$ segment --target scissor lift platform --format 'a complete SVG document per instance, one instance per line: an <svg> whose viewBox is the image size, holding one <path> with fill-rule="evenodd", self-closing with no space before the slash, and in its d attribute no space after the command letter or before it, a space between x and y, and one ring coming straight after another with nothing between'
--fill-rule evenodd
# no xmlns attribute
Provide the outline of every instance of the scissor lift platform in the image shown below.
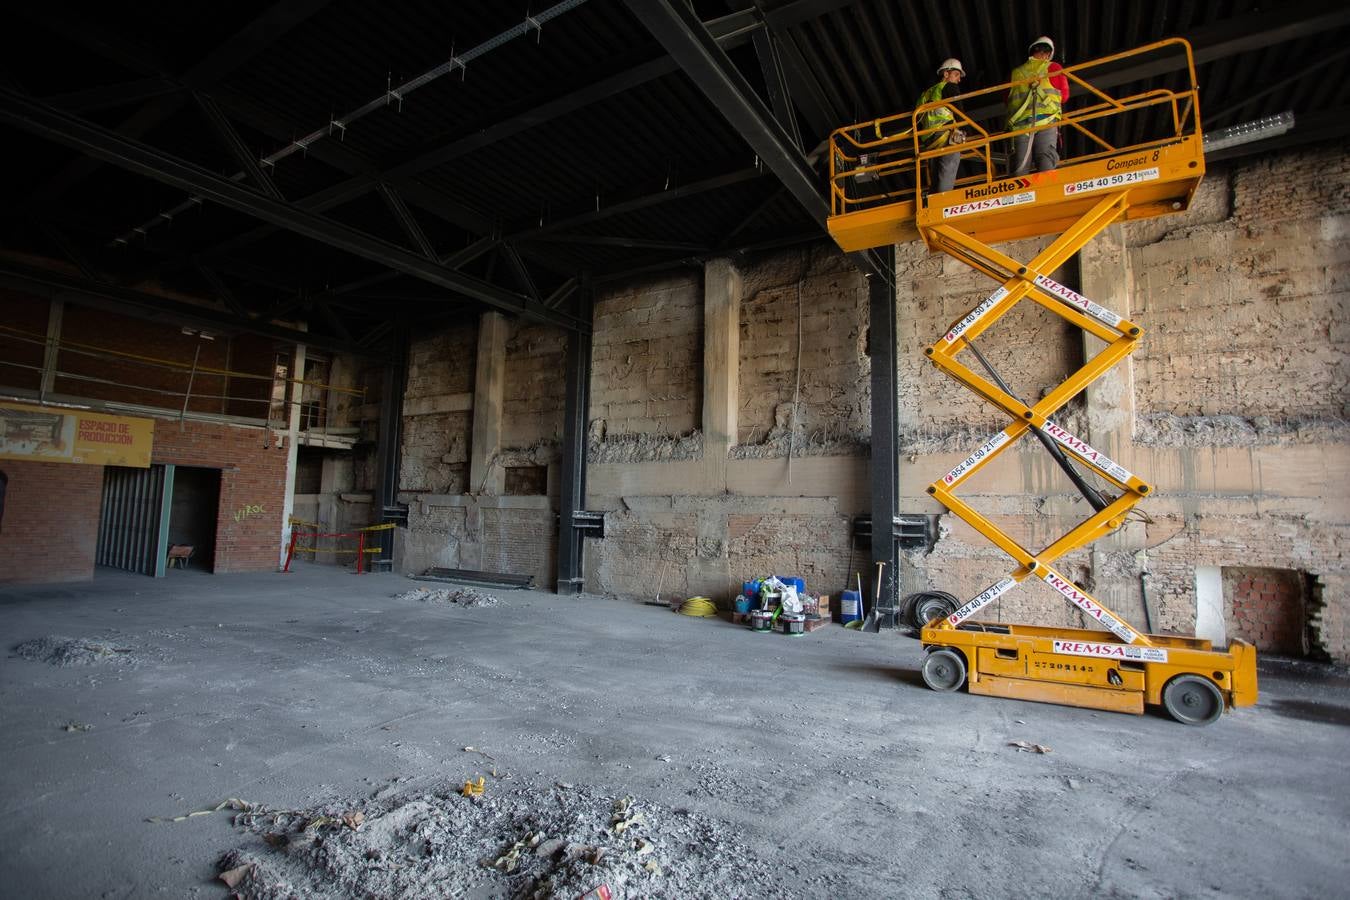
<svg viewBox="0 0 1350 900"><path fill-rule="evenodd" d="M1203 143L1197 134L1160 146L1141 148L1065 166L1054 171L973 183L928 197L925 204L912 197L830 216L827 225L833 239L847 252L921 239L925 227L948 225L987 244L1061 233L1081 218L1106 191L1121 193L1126 207L1121 220L1130 221L1187 210L1204 173Z"/></svg>
<svg viewBox="0 0 1350 900"><path fill-rule="evenodd" d="M1253 704L1257 698L1256 654L1252 645L1236 640L1224 651L1202 639L1141 633L1053 567L1058 559L1120 528L1152 486L1057 423L1053 418L1069 401L1138 346L1143 328L1051 278L1051 274L1111 224L1187 210L1205 171L1192 54L1186 41L1173 40L1064 69L1067 77L1087 92L1088 102L1045 125L1085 136L1089 148L1048 173L997 178L993 147L1006 145L1014 135L990 131L954 104L978 105L983 94L1002 98L1011 84L920 107L908 114L842 128L832 136L830 232L846 252L916 239L987 275L1001 286L955 322L924 352L940 369L1007 415L1012 422L928 488L928 493L1014 560L1014 570L948 616L922 628L924 682L936 690L954 690L967 683L969 692L1139 714L1149 704L1162 704L1178 721L1199 725L1215 721L1226 707ZM957 494L961 484L1029 433L1038 439L1087 499L1094 513L1040 551L1029 550ZM1015 395L974 344L1025 299L1101 340L1101 349L1030 405ZM972 617L1031 576L1044 582L1106 631L979 622ZM1181 90L1151 87L1117 98L1086 77L1103 70L1102 84L1130 84L1131 73L1158 71L1155 60L1138 58L1177 52L1189 79ZM927 168L937 157L955 152L984 163L985 175L958 181L953 190L926 195L921 189ZM1055 238L1024 263L992 245L1050 234ZM946 103L955 106L953 123L921 131L927 112ZM959 128L966 139L925 150L935 132ZM1083 477L1084 470L1119 492L1110 496ZM1142 124L1109 127L1114 118L1142 115ZM968 351L979 361L983 375L957 357ZM1129 144L1107 139L1106 134L1135 136Z"/></svg>

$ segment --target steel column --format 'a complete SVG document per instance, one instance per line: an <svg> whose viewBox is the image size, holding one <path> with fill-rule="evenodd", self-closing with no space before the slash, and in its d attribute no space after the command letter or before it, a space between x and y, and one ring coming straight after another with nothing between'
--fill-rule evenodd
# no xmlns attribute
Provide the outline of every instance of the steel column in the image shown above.
<svg viewBox="0 0 1350 900"><path fill-rule="evenodd" d="M898 557L892 524L898 512L899 486L898 471L897 314L894 276L895 254L893 245L873 251L886 271L867 275L869 294L869 354L871 362L871 445L870 486L872 523L870 585L875 585L877 563L885 563L879 596L873 597L874 611L895 610L896 604ZM881 618L882 625L889 626L893 617Z"/></svg>
<svg viewBox="0 0 1350 900"><path fill-rule="evenodd" d="M591 331L585 328L568 334L566 361L565 410L560 496L557 593L567 595L581 593L584 589L582 536L576 526L576 513L584 508L586 500L586 479L590 381L591 375ZM589 323L592 314L594 294L592 281L588 272L581 277L578 292L578 316Z"/></svg>
<svg viewBox="0 0 1350 900"><path fill-rule="evenodd" d="M376 461L377 491L377 513L380 524L392 521L406 523L405 513L398 503L399 471L401 457L403 405L406 382L410 336L407 323L401 320L395 325L392 352L385 368L381 394ZM381 550L380 559L391 559L393 548L393 530L378 531Z"/></svg>

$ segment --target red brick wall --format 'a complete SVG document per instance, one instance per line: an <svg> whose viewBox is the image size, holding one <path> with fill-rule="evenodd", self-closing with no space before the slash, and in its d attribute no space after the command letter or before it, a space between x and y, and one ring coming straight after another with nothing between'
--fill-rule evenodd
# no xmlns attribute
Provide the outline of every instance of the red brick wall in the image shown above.
<svg viewBox="0 0 1350 900"><path fill-rule="evenodd" d="M3 519L0 523L0 583L87 580L93 576L101 497L103 467L68 464L0 460L0 468L8 477Z"/></svg>
<svg viewBox="0 0 1350 900"><path fill-rule="evenodd" d="M264 430L209 423L172 421L156 420L152 461L222 469L220 504L216 522L215 573L267 571L277 568L281 541L287 451L278 446L274 432L268 447L264 447ZM9 476L4 517L0 525L0 582L42 582L87 580L93 577L104 468L97 466L0 460L0 468Z"/></svg>
<svg viewBox="0 0 1350 900"><path fill-rule="evenodd" d="M44 341L48 325L49 305L48 300L9 290L0 290L0 302L4 308L3 327L0 331L0 384L37 391L41 382L40 370L44 356Z"/></svg>
<svg viewBox="0 0 1350 900"><path fill-rule="evenodd" d="M1260 650L1284 655L1301 656L1305 651L1303 639L1306 617L1303 575L1297 571L1285 569L1226 567L1223 572L1225 593L1231 606L1228 617L1227 629L1230 637L1237 637L1250 641Z"/></svg>
<svg viewBox="0 0 1350 900"><path fill-rule="evenodd" d="M278 435L272 431L268 445L263 446L268 433L261 429L188 421L181 426L177 421L156 420L153 462L221 468L222 472L214 565L215 573L273 570L277 567L281 540L287 452L278 443Z"/></svg>

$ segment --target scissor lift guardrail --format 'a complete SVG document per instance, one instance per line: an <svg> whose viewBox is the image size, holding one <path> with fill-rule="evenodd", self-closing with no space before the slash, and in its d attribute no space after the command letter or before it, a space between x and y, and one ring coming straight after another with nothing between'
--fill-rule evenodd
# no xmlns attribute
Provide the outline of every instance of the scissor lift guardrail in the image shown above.
<svg viewBox="0 0 1350 900"><path fill-rule="evenodd" d="M1012 421L928 489L931 495L1014 560L1015 569L947 617L922 629L925 681L937 690L953 690L968 682L970 692L1138 713L1148 704L1162 704L1183 723L1208 724L1228 707L1256 702L1255 648L1236 640L1227 651L1216 651L1207 640L1141 633L1054 567L1056 560L1120 528L1132 508L1153 490L1151 485L1056 422L1054 417L1070 400L1136 348L1144 333L1140 326L1053 279L1051 274L1111 224L1186 210L1205 170L1193 62L1187 42L1172 40L1064 69L1068 78L1089 94L1087 104L1066 112L1058 127L1089 136L1090 149L1052 172L996 179L993 147L1012 135L991 132L957 107L955 124L974 135L965 143L925 152L919 118L934 105L836 132L832 160L830 231L846 251L915 237L990 277L1001 286L954 323L925 353L939 368L1007 415ZM956 494L960 486L1030 432L1043 442L1083 491L1096 512L1051 544L1034 553ZM1012 394L973 343L1023 301L1031 301L1101 340L1103 348L1031 406ZM1042 580L1105 631L980 623L972 617L1032 575ZM1104 70L1106 82L1120 83L1150 64L1136 62L1164 51L1184 54L1185 87L1175 90L1152 88L1116 98L1086 76ZM951 151L985 161L986 176L959 182L954 190L926 196L918 189L926 163ZM1117 147L1096 131L1115 117L1162 111L1162 131ZM1052 234L1057 236L1029 261L1021 262L991 245L996 242ZM1119 493L1109 500L1085 483L1074 465L1090 470ZM1005 85L959 97L964 108L1007 91ZM969 349L988 374L981 374L957 358Z"/></svg>

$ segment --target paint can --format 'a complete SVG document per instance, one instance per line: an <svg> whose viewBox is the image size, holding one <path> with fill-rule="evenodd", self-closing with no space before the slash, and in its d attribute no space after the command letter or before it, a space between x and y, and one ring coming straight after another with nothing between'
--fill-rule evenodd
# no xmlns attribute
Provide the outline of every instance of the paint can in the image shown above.
<svg viewBox="0 0 1350 900"><path fill-rule="evenodd" d="M752 629L756 632L767 633L771 630L772 624L772 612L768 610L755 610L750 613Z"/></svg>
<svg viewBox="0 0 1350 900"><path fill-rule="evenodd" d="M861 611L862 607L860 593L855 590L844 590L841 596L839 622L846 623L856 621L861 618Z"/></svg>
<svg viewBox="0 0 1350 900"><path fill-rule="evenodd" d="M783 624L783 633L790 636L800 636L804 634L805 615L799 613L793 614L785 613L780 616L780 620Z"/></svg>

